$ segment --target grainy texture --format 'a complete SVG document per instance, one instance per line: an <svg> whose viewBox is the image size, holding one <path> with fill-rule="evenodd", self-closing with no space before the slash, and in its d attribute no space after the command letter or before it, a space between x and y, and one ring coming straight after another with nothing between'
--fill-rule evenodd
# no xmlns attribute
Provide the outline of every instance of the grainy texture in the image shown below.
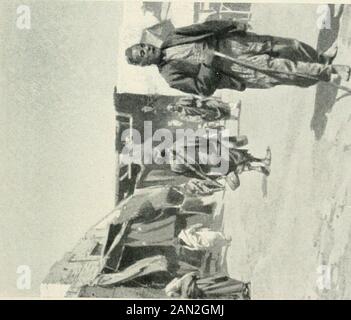
<svg viewBox="0 0 351 320"><path fill-rule="evenodd" d="M127 64L123 52L128 46L140 40L140 31L158 21L149 11L142 12L140 2L51 1L6 1L0 1L0 77L1 89L0 146L1 150L0 229L0 297L39 296L40 283L44 292L57 290L58 295L100 297L163 297L162 289L81 287L93 279L99 269L100 257L91 254L97 243L105 240L107 225L87 230L114 208L116 188L116 157L115 153L116 117L113 102L113 90L116 85L119 92L149 95L179 96L181 92L169 88L154 66L142 69ZM350 97L324 83L309 88L281 87L264 90L248 90L244 92L222 90L215 94L226 102L242 101L241 132L249 137L250 153L263 155L268 144L273 152L272 173L264 182L259 174L244 173L241 177L241 187L234 191L227 188L220 203L214 225L233 237L222 266L235 279L252 282L252 299L351 299L351 215L350 176L351 144L351 120ZM334 63L351 65L351 5L343 5L340 16L336 16L340 6L329 5L333 17L329 30L319 30L318 23L318 4L252 4L250 8L252 32L298 39L324 51L337 39L340 48ZM189 25L199 18L192 3L175 1L165 12L177 27ZM30 289L20 290L16 287L17 269L21 264L31 267L32 284ZM16 25L19 5L27 5L31 12L31 29L21 31ZM323 290L320 281L324 271L330 272L330 282ZM231 120L226 125L235 134L236 127ZM210 261L211 266L219 267L217 261Z"/></svg>

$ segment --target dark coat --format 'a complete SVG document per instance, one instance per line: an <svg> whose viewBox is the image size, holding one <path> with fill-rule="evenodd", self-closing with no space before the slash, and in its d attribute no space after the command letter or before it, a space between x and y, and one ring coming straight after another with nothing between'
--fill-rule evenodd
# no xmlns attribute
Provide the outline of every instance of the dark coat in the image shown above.
<svg viewBox="0 0 351 320"><path fill-rule="evenodd" d="M158 66L161 74L172 88L188 93L206 96L212 95L216 89L230 88L241 91L245 90L245 84L240 79L236 79L231 75L230 77L222 73L216 72L216 69L203 63L195 65L183 60L173 60L167 63L163 62ZM196 24L186 27L175 29L162 44L161 49L165 49L182 44L193 43L202 40L213 38L217 39L226 35L236 33L244 34L246 29L245 25L239 22L233 21L220 20L218 21L210 21L200 24Z"/></svg>

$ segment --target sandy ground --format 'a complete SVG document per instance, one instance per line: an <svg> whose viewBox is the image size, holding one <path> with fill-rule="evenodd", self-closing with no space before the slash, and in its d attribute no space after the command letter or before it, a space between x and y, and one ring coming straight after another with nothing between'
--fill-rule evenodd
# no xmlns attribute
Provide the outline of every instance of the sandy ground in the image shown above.
<svg viewBox="0 0 351 320"><path fill-rule="evenodd" d="M242 124L242 133L248 135L250 143L249 148L254 155L263 156L267 145L271 147L273 153L272 172L268 180L268 196L262 197L262 177L256 173L246 173L241 176L241 187L234 192L227 189L225 197L224 231L233 238L227 257L227 268L232 277L251 282L253 299L314 299L351 298L351 279L348 275L351 270L351 171L349 167L351 156L351 97L347 96L335 102L330 112L326 114L327 123L321 139L317 140L310 126L316 98L316 87L305 89L289 87L281 87L268 90L254 91L237 94L223 92L223 98L229 100L243 99ZM319 31L315 23L318 18L317 5L305 6L295 5L293 9L287 5L276 6L269 14L264 6L256 4L253 9L253 26L255 32L268 33L297 38L316 47ZM351 17L351 7L345 6L341 20L338 39L339 51L335 63L351 64L351 26L347 24ZM263 23L269 15L271 24ZM344 94L339 90L337 98Z"/></svg>

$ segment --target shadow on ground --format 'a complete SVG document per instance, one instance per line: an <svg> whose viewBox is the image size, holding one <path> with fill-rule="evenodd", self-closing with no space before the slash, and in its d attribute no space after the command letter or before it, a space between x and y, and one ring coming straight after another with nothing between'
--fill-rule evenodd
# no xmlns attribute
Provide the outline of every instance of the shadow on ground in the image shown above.
<svg viewBox="0 0 351 320"><path fill-rule="evenodd" d="M328 83L320 82L317 86L314 110L313 116L311 120L311 128L314 132L316 140L321 139L324 134L327 124L328 120L326 114L330 112L335 104L338 91L338 89L327 84ZM330 29L321 29L319 33L317 45L317 50L320 52L327 51L335 41L338 37L340 28L340 22L342 14L344 9L344 5L340 5L337 13L336 10L336 6L332 4L329 4L330 14L331 18ZM335 83L340 85L340 81Z"/></svg>

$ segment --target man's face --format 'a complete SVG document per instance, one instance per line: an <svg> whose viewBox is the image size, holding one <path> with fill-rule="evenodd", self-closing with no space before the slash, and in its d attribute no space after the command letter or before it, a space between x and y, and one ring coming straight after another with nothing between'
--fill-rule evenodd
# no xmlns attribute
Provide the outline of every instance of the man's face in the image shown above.
<svg viewBox="0 0 351 320"><path fill-rule="evenodd" d="M134 62L142 66L154 64L158 64L160 57L160 49L153 46L154 45L146 44L139 44L132 47L132 58Z"/></svg>

